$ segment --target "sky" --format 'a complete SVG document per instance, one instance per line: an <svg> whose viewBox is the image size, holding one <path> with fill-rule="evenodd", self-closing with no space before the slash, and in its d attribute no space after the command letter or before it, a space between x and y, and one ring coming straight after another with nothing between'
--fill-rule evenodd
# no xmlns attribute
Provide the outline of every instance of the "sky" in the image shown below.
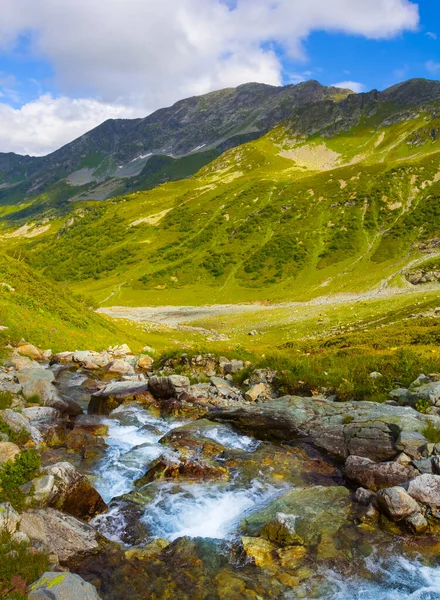
<svg viewBox="0 0 440 600"><path fill-rule="evenodd" d="M276 85L296 84L309 79L316 79L325 85L338 85L359 92L385 88L413 77L440 79L440 0L0 0L0 152L40 155L49 153L108 119L143 117L180 99L253 81Z"/></svg>

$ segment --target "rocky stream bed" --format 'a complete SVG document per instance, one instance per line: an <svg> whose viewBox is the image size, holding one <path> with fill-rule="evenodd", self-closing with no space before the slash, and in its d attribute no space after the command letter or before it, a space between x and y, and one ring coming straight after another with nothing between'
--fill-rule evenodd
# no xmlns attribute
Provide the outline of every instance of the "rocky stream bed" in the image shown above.
<svg viewBox="0 0 440 600"><path fill-rule="evenodd" d="M5 504L0 506L0 526L51 556L51 572L30 591L29 598L127 600L155 599L209 600L319 598L345 600L432 600L440 598L440 447L422 436L427 424L440 428L440 416L421 414L404 403L417 394L430 398L434 410L440 389L435 374L418 381L412 391L396 393L388 405L365 402L337 402L322 395L311 397L280 397L276 390L276 373L266 370L254 371L242 386L234 385L234 376L249 364L210 356L180 357L158 366L148 355L134 356L125 345L99 353L81 352L50 355L23 343L0 371L0 388L15 395L14 405L0 413L0 418L15 430L26 429L43 456L42 472L22 488L27 500L21 512ZM3 436L0 446L0 461L22 451ZM28 403L38 395L40 405Z"/></svg>

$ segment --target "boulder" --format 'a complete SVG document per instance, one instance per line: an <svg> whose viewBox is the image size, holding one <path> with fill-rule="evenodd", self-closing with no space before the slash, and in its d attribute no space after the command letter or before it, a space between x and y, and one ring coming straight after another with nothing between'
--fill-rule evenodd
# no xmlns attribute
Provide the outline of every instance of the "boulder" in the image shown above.
<svg viewBox="0 0 440 600"><path fill-rule="evenodd" d="M276 546L267 540L259 537L245 537L247 536L241 538L242 544L246 555L254 562L256 566L265 568L270 567L274 567L274 563L276 562Z"/></svg>
<svg viewBox="0 0 440 600"><path fill-rule="evenodd" d="M187 391L190 386L190 381L188 377L177 375L172 375L168 376L164 376L160 377L156 376L151 377L148 382L149 390L154 397L160 399L167 399L175 397L178 398L182 392Z"/></svg>
<svg viewBox="0 0 440 600"><path fill-rule="evenodd" d="M95 587L77 575L69 572L60 573L58 572L46 572L33 584L28 588L28 600L100 600Z"/></svg>
<svg viewBox="0 0 440 600"><path fill-rule="evenodd" d="M0 464L3 464L9 461L15 460L15 457L20 454L20 448L16 444L9 442L0 442Z"/></svg>
<svg viewBox="0 0 440 600"><path fill-rule="evenodd" d="M377 491L381 489L395 486L405 482L413 476L417 474L411 467L406 467L396 462L391 462L375 463L369 459L356 456L349 456L345 464L344 475L361 486L370 490Z"/></svg>
<svg viewBox="0 0 440 600"><path fill-rule="evenodd" d="M147 355L143 355L139 357L137 365L140 369L143 369L148 371L151 370L154 362L154 359Z"/></svg>
<svg viewBox="0 0 440 600"><path fill-rule="evenodd" d="M2 411L0 411L0 416L1 420L9 426L14 432L18 433L24 430L31 436L35 436L38 438L37 432L32 428L29 421L26 417L19 413L11 409L5 409Z"/></svg>
<svg viewBox="0 0 440 600"><path fill-rule="evenodd" d="M31 344L26 343L19 346L18 345L17 352L21 355L30 358L33 360L42 360L43 356L42 357L42 353L38 348Z"/></svg>
<svg viewBox="0 0 440 600"><path fill-rule="evenodd" d="M296 523L298 519L297 515L282 513L276 513L275 517L268 523L264 526L261 535L265 538L274 542L281 546L303 545L304 541L296 531Z"/></svg>
<svg viewBox="0 0 440 600"><path fill-rule="evenodd" d="M409 481L407 490L409 495L420 503L429 504L433 506L440 507L440 475L423 474Z"/></svg>
<svg viewBox="0 0 440 600"><path fill-rule="evenodd" d="M416 399L427 400L431 405L436 406L440 406L440 382L430 382L413 389L413 395Z"/></svg>
<svg viewBox="0 0 440 600"><path fill-rule="evenodd" d="M389 398L399 403L405 403L410 401L411 397L411 393L408 389L404 388L399 388L392 390L389 394Z"/></svg>
<svg viewBox="0 0 440 600"><path fill-rule="evenodd" d="M360 504L364 506L369 506L370 504L377 505L377 498L376 493L368 489L360 487L355 491L354 500Z"/></svg>
<svg viewBox="0 0 440 600"><path fill-rule="evenodd" d="M127 361L123 359L115 359L109 363L106 367L106 371L109 373L113 373L123 375L131 374L130 375L134 374L134 370L131 364Z"/></svg>
<svg viewBox="0 0 440 600"><path fill-rule="evenodd" d="M0 532L7 530L9 534L13 534L16 531L21 518L19 514L15 511L10 503L0 503Z"/></svg>
<svg viewBox="0 0 440 600"><path fill-rule="evenodd" d="M225 363L221 363L220 366L222 366L224 374L235 374L241 371L244 367L244 362L241 360L232 360Z"/></svg>
<svg viewBox="0 0 440 600"><path fill-rule="evenodd" d="M405 519L414 513L421 512L421 509L417 502L400 486L380 490L377 496L379 506L384 513L393 521L400 521Z"/></svg>
<svg viewBox="0 0 440 600"><path fill-rule="evenodd" d="M86 553L94 553L99 550L98 533L90 526L69 515L64 514L52 508L27 510L21 515L20 530L29 537L33 545L58 556L59 560L64 563Z"/></svg>
<svg viewBox="0 0 440 600"><path fill-rule="evenodd" d="M73 466L69 463L65 462L60 462L43 469L44 475L33 482L35 490L35 497L42 505L49 506L83 519L88 519L107 510L107 506L100 495L87 478L83 475Z"/></svg>
<svg viewBox="0 0 440 600"><path fill-rule="evenodd" d="M351 512L350 492L346 488L338 486L329 487L319 486L314 486L310 488L297 488L291 490L262 509L244 518L242 526L246 534L252 536L263 535L270 541L276 542L294 539L306 546L322 545L322 551L328 542L332 543L339 530L349 524ZM283 524L280 528L280 520L279 513L282 513ZM285 515L289 515L288 521Z"/></svg>
<svg viewBox="0 0 440 600"><path fill-rule="evenodd" d="M116 408L126 400L146 393L149 388L149 382L145 381L120 381L118 382L112 382L93 394L89 403L88 410L88 414L93 414L108 415L112 410Z"/></svg>
<svg viewBox="0 0 440 600"><path fill-rule="evenodd" d="M37 406L27 407L22 410L22 414L31 421L36 420L45 419L50 420L54 422L60 419L62 415L60 411L51 407Z"/></svg>
<svg viewBox="0 0 440 600"><path fill-rule="evenodd" d="M176 479L202 481L214 480L227 481L231 478L229 470L211 460L207 459L197 458L181 459L177 457L163 455L152 462L146 474L135 483L138 485L143 485L158 480Z"/></svg>
<svg viewBox="0 0 440 600"><path fill-rule="evenodd" d="M43 376L38 378L33 378L23 383L22 392L26 399L33 397L38 396L42 405L48 407L53 408L64 414L75 416L83 413L82 409L78 403L69 398L61 398L56 388L49 379L51 371L43 371L42 369Z"/></svg>
<svg viewBox="0 0 440 600"><path fill-rule="evenodd" d="M254 402L260 399L266 399L270 396L271 388L267 384L263 383L259 383L252 386L245 394L245 399L249 402Z"/></svg>
<svg viewBox="0 0 440 600"><path fill-rule="evenodd" d="M412 533L417 534L422 534L427 531L429 526L427 521L425 517L420 513L414 513L405 519L405 524Z"/></svg>
<svg viewBox="0 0 440 600"><path fill-rule="evenodd" d="M420 433L416 431L402 431L397 439L396 448L401 451L413 459L417 459L427 455L427 448L428 440Z"/></svg>

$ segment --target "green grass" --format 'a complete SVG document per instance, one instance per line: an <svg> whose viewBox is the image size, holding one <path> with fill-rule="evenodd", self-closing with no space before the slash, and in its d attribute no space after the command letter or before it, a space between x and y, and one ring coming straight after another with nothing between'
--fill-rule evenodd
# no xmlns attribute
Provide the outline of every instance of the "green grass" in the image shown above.
<svg viewBox="0 0 440 600"><path fill-rule="evenodd" d="M65 286L51 282L30 268L23 262L0 253L0 280L16 291L10 291L9 287L0 285L0 324L9 327L0 333L0 345L8 343L16 344L23 338L41 348L50 348L54 351L66 350L66 346L75 349L100 349L125 341L135 349L139 349L148 344L149 338L142 329L133 324L115 323L104 317L94 313L88 301L79 295L74 294Z"/></svg>
<svg viewBox="0 0 440 600"><path fill-rule="evenodd" d="M11 503L13 507L20 511L24 506L24 496L19 487L33 479L39 472L41 465L41 459L39 453L34 449L25 449L13 460L8 461L0 466L0 502L7 502Z"/></svg>
<svg viewBox="0 0 440 600"><path fill-rule="evenodd" d="M32 550L24 543L15 542L12 537L8 532L4 531L0 533L0 597L15 600L25 600L27 597L27 587L38 579L44 572L48 571L50 566L47 554L42 552L36 552Z"/></svg>
<svg viewBox="0 0 440 600"><path fill-rule="evenodd" d="M428 419L426 426L422 429L422 433L429 442L435 444L440 442L440 428L434 425L432 421Z"/></svg>
<svg viewBox="0 0 440 600"><path fill-rule="evenodd" d="M12 402L14 398L13 394L9 392L6 392L0 391L0 410L3 410L11 407Z"/></svg>

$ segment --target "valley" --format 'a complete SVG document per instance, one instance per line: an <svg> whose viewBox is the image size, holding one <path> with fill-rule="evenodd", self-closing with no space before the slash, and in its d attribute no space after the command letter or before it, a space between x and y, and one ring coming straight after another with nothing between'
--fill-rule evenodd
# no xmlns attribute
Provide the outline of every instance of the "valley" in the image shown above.
<svg viewBox="0 0 440 600"><path fill-rule="evenodd" d="M283 87L249 84L183 100L143 119L111 120L44 158L0 153L0 597L35 600L66 593L84 600L291 600L295 599L352 600L436 599L440 591L440 202L440 82L416 78L379 92L357 93L312 81Z"/></svg>

